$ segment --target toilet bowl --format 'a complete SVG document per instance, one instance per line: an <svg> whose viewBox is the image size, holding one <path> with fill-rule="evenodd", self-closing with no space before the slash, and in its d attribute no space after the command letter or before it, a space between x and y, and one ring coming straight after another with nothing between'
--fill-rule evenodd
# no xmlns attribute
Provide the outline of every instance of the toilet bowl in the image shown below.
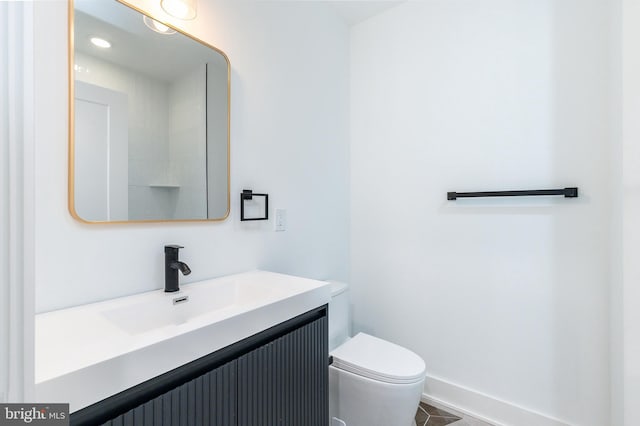
<svg viewBox="0 0 640 426"><path fill-rule="evenodd" d="M414 419L423 390L425 375L425 363L418 355L403 347L364 333L349 338L349 320L348 287L345 283L331 282L332 290L332 298L329 307L329 348L333 361L329 369L329 400L331 426L410 426L414 424Z"/></svg>

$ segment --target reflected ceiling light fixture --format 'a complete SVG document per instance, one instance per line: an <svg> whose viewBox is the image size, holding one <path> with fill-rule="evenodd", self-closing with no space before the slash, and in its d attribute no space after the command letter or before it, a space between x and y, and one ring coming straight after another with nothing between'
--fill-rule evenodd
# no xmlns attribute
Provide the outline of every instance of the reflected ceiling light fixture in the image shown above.
<svg viewBox="0 0 640 426"><path fill-rule="evenodd" d="M161 0L161 6L164 11L170 15L177 18L184 20L191 20L195 18L197 14L197 0Z"/></svg>
<svg viewBox="0 0 640 426"><path fill-rule="evenodd" d="M104 39L97 37L92 37L90 40L92 44L93 44L98 47L103 48L109 48L111 47L111 43Z"/></svg>
<svg viewBox="0 0 640 426"><path fill-rule="evenodd" d="M143 16L143 21L146 26L155 32L166 35L176 34L176 30L174 30L167 26L147 16Z"/></svg>

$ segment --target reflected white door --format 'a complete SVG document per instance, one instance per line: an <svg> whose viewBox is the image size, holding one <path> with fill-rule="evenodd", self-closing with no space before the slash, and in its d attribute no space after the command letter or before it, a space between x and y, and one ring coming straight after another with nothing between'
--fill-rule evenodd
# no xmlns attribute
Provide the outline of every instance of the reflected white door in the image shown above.
<svg viewBox="0 0 640 426"><path fill-rule="evenodd" d="M75 80L75 138L74 143L75 167L74 188L76 213L82 218L89 221L115 221L128 219L128 137L127 98L126 94Z"/></svg>

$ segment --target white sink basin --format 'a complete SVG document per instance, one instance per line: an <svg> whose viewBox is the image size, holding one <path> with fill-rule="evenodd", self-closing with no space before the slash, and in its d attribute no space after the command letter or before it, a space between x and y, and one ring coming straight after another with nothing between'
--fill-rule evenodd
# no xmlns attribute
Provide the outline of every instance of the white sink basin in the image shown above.
<svg viewBox="0 0 640 426"><path fill-rule="evenodd" d="M165 293L161 290L36 315L35 369L36 381L36 401L69 402L71 411L75 411L123 390L229 345L329 302L330 296L329 286L326 282L261 271L256 271L183 285L178 293Z"/></svg>
<svg viewBox="0 0 640 426"><path fill-rule="evenodd" d="M100 312L107 320L129 334L134 335L144 333L167 326L184 324L206 314L210 318L222 316L240 310L245 310L255 304L283 297L297 290L291 283L286 281L280 282L276 285L270 285L259 280L249 279L245 276L232 279L220 280L211 280L184 285L179 292L167 293L156 291L124 298L107 303Z"/></svg>

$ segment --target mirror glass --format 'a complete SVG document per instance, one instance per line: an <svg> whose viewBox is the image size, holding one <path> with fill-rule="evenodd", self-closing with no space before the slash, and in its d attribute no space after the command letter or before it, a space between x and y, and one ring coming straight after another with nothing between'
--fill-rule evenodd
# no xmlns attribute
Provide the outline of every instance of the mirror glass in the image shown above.
<svg viewBox="0 0 640 426"><path fill-rule="evenodd" d="M69 209L74 218L87 222L169 221L174 220L222 220L229 214L229 60L223 52L203 42L163 24L116 0L75 0L71 9L73 24L70 28L70 76L71 98Z"/></svg>

